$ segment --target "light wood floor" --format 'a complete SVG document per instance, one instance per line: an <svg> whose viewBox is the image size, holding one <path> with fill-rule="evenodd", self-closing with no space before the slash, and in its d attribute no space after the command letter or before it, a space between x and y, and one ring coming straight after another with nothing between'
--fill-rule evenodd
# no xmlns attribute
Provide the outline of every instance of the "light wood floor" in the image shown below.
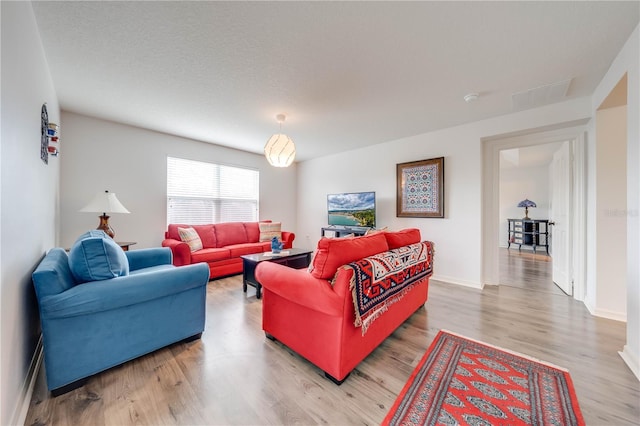
<svg viewBox="0 0 640 426"><path fill-rule="evenodd" d="M366 359L358 367L341 387L325 379L320 370L278 343L266 339L261 329L261 304L251 287L246 295L241 291L241 275L214 281L208 284L206 329L200 341L174 345L92 377L84 387L56 398L47 393L42 369L39 375L26 421L27 425L227 424L232 425L286 424L371 425L380 423L413 369L439 330L446 329L492 344L529 355L569 369L587 425L640 425L640 384L618 355L626 341L624 323L592 317L583 305L535 278L547 262L516 255L512 249L501 262L506 285L478 290L431 281L428 302Z"/></svg>
<svg viewBox="0 0 640 426"><path fill-rule="evenodd" d="M566 294L552 281L552 258L543 251L538 251L534 254L533 251L524 249L520 251L516 248L508 249L500 247L499 254L499 279L500 284L509 286L561 295Z"/></svg>

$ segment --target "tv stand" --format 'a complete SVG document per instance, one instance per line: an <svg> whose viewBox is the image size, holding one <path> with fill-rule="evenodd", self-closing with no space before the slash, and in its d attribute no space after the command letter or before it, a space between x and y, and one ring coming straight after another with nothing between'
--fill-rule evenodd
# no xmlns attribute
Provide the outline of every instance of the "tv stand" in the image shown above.
<svg viewBox="0 0 640 426"><path fill-rule="evenodd" d="M356 236L361 236L365 235L370 228L366 227L352 227L330 226L320 228L322 237L327 237L332 236L337 238L352 234ZM332 233L332 235L327 235L328 233Z"/></svg>

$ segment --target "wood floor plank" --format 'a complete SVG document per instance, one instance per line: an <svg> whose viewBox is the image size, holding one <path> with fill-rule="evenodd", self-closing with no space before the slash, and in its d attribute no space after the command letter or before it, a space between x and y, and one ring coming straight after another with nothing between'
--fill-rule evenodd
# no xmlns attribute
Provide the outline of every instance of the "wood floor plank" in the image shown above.
<svg viewBox="0 0 640 426"><path fill-rule="evenodd" d="M325 378L319 369L280 343L266 339L261 327L261 302L251 287L243 294L240 275L212 281L208 284L206 329L201 340L173 345L92 377L84 387L53 399L47 391L43 371L39 371L26 425L190 425L379 424L438 331L444 329L555 364L570 371L585 420L590 425L640 425L640 384L618 355L627 340L625 323L592 317L584 305L567 296L552 283L550 276L551 260L545 255L503 250L500 259L501 285L480 290L433 281L430 285L429 300L361 364L340 387Z"/></svg>

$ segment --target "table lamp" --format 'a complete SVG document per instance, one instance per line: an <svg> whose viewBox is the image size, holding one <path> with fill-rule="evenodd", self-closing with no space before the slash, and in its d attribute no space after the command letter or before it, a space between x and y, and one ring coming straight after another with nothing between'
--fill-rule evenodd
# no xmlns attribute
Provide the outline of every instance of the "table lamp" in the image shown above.
<svg viewBox="0 0 640 426"><path fill-rule="evenodd" d="M518 203L520 204L516 207L524 207L525 209L525 216L522 220L531 220L528 216L528 208L531 207L537 207L536 203L530 200L526 199Z"/></svg>
<svg viewBox="0 0 640 426"><path fill-rule="evenodd" d="M100 222L97 229L103 231L112 238L115 236L115 233L109 224L109 217L106 213L130 213L120 202L117 198L115 193L111 193L107 190L104 191L97 194L89 203L79 210L81 212L89 212L98 213L102 212L102 214L99 218Z"/></svg>

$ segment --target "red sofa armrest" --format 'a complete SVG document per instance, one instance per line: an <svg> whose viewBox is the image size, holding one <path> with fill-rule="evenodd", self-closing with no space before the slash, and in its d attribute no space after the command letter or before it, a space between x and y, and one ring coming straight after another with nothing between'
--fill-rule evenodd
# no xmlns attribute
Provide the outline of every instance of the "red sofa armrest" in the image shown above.
<svg viewBox="0 0 640 426"><path fill-rule="evenodd" d="M192 263L191 258L191 252L189 247L187 243L173 239L165 239L162 243L162 247L168 247L171 249L173 256L173 265L178 266L188 265Z"/></svg>
<svg viewBox="0 0 640 426"><path fill-rule="evenodd" d="M332 316L342 317L343 313L344 298L335 293L330 283L326 280L315 278L305 269L295 269L279 264L271 262L261 262L256 266L255 276L265 289L276 294L292 303Z"/></svg>
<svg viewBox="0 0 640 426"><path fill-rule="evenodd" d="M295 234L292 232L283 231L281 232L282 236L281 237L283 245L283 249L288 249L293 247L293 242L295 238Z"/></svg>

